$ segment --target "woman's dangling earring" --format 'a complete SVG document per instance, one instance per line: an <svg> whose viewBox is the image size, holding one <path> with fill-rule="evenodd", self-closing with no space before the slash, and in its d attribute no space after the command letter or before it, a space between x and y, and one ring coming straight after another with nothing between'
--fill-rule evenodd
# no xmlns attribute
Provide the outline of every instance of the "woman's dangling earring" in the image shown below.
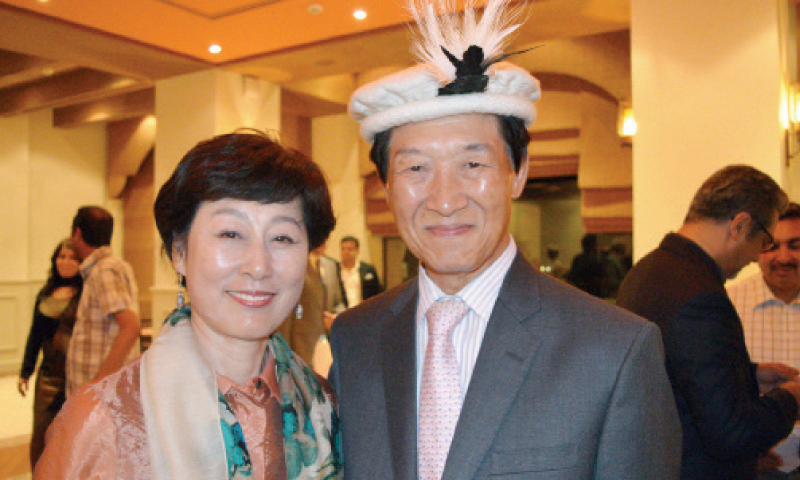
<svg viewBox="0 0 800 480"><path fill-rule="evenodd" d="M179 291L177 297L177 309L181 309L185 307L185 296L184 292L185 282L185 277L179 274L178 275Z"/></svg>
<svg viewBox="0 0 800 480"><path fill-rule="evenodd" d="M296 307L295 316L296 319L302 319L303 313L303 309L302 305L298 303Z"/></svg>

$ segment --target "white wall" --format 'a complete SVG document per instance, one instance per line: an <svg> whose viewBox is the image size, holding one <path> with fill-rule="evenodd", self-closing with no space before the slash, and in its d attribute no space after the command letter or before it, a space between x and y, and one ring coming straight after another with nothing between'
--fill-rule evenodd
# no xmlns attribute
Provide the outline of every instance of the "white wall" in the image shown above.
<svg viewBox="0 0 800 480"><path fill-rule="evenodd" d="M581 252L580 241L585 232L581 215L581 202L580 197L567 199L553 200L542 202L541 235L541 259L546 254L545 250L548 244L557 244L559 248L559 259L564 266L569 268L574 257Z"/></svg>
<svg viewBox="0 0 800 480"><path fill-rule="evenodd" d="M27 115L0 119L0 189L3 193L4 208L0 209L0 263L3 267L0 271L0 374L18 372L30 323L34 297L47 276L51 254L57 243L70 234L71 221L78 207L89 204L104 206L110 210L115 218L116 225L122 225L119 202L106 200L105 168L106 146L105 127L99 124L70 129L52 128L52 111L46 110ZM122 240L121 227L115 233L112 247L119 253Z"/></svg>
<svg viewBox="0 0 800 480"><path fill-rule="evenodd" d="M694 193L701 183L716 170L728 164L743 163L756 167L777 179L781 179L783 156L782 128L780 122L782 65L778 19L778 0L731 0L724 2L698 2L694 0L632 0L632 72L634 109L638 125L633 151L634 225L634 257L638 258L655 248L665 233L679 227Z"/></svg>
<svg viewBox="0 0 800 480"><path fill-rule="evenodd" d="M359 239L360 249L360 258L371 263L382 264L378 257L381 253L376 250L369 240L370 235L366 227L364 196L364 182L359 172L359 145L358 127L355 121L345 114L316 117L312 121L312 157L321 167L328 181L337 224L328 241L326 253L336 259L340 258L339 240L346 236L353 236Z"/></svg>
<svg viewBox="0 0 800 480"><path fill-rule="evenodd" d="M517 245L520 252L533 264L538 266L541 262L541 219L542 213L539 204L532 202L514 202L512 206L509 229Z"/></svg>

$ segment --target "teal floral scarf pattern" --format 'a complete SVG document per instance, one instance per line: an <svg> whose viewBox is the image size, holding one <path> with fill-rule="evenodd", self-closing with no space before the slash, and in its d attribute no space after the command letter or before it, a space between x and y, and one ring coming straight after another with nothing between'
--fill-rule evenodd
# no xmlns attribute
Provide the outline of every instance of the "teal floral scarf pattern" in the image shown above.
<svg viewBox="0 0 800 480"><path fill-rule="evenodd" d="M252 466L249 453L246 444L242 428L225 398L223 394L219 392L218 399L220 410L220 421L226 452L229 480L249 479L252 474Z"/></svg>
<svg viewBox="0 0 800 480"><path fill-rule="evenodd" d="M309 479L332 480L340 478L343 472L339 420L332 403L324 394L322 386L313 371L293 354L281 335L276 333L269 339L267 356L271 352L275 359L277 380L282 409L284 452L289 480L304 480ZM220 421L227 457L229 480L249 480L252 473L250 457L241 428L223 395L219 394ZM165 322L173 326L184 320L189 321L191 314L190 306L172 312Z"/></svg>

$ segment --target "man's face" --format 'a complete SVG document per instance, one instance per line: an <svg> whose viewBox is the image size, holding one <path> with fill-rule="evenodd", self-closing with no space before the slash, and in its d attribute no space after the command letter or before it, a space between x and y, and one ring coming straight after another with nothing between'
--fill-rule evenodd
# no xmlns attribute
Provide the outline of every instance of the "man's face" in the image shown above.
<svg viewBox="0 0 800 480"><path fill-rule="evenodd" d="M723 272L726 279L733 279L746 266L755 261L758 261L765 245L769 240L776 228L778 213L779 212L775 211L773 220L769 226L759 227L752 218L748 225L753 227L748 227L749 234L743 235L738 243L731 252L728 263L727 268L723 267Z"/></svg>
<svg viewBox="0 0 800 480"><path fill-rule="evenodd" d="M775 248L761 254L758 262L766 283L773 292L778 296L782 294L793 296L800 290L800 219L787 219L778 222L774 235L775 241Z"/></svg>
<svg viewBox="0 0 800 480"><path fill-rule="evenodd" d="M87 250L87 246L83 240L82 233L79 228L74 228L70 237L71 242L75 248L75 252L79 260L82 261L88 256Z"/></svg>
<svg viewBox="0 0 800 480"><path fill-rule="evenodd" d="M359 249L355 242L349 240L341 242L341 262L346 266L351 266L355 263L359 250Z"/></svg>
<svg viewBox="0 0 800 480"><path fill-rule="evenodd" d="M475 114L453 116L399 126L392 132L386 190L389 205L396 219L401 236L413 254L422 261L429 276L448 294L456 293L498 258L509 243L508 229L512 199L519 197L525 185L528 165L515 174L495 116Z"/></svg>

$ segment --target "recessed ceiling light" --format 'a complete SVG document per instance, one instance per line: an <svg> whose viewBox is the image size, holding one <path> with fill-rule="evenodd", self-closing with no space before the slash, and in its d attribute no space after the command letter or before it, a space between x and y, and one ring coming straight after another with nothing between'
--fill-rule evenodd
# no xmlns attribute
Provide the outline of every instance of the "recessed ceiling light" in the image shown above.
<svg viewBox="0 0 800 480"><path fill-rule="evenodd" d="M363 10L359 9L353 12L353 14L354 18L358 20L363 20L367 17L367 13Z"/></svg>
<svg viewBox="0 0 800 480"><path fill-rule="evenodd" d="M323 11L323 7L322 5L317 3L312 3L314 4L309 5L308 10L310 14L316 15L321 14Z"/></svg>
<svg viewBox="0 0 800 480"><path fill-rule="evenodd" d="M208 49L210 53L214 54L218 54L220 53L222 49L220 45L216 44L212 44Z"/></svg>

